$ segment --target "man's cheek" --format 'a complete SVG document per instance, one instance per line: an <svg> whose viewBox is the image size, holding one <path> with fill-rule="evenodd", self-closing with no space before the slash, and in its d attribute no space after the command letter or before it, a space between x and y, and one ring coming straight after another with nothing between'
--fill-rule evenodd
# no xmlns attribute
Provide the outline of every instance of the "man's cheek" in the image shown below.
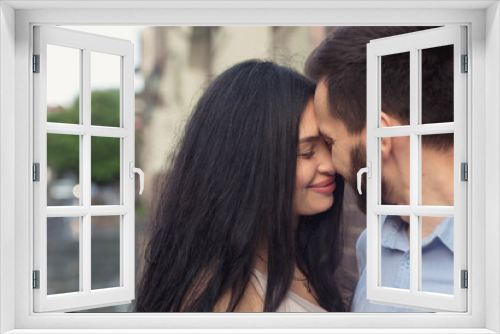
<svg viewBox="0 0 500 334"><path fill-rule="evenodd" d="M332 158L334 165L336 168L338 173L339 173L345 176L345 172L346 172L345 166L348 165L348 162L343 160L342 157L335 151L333 151L332 154Z"/></svg>

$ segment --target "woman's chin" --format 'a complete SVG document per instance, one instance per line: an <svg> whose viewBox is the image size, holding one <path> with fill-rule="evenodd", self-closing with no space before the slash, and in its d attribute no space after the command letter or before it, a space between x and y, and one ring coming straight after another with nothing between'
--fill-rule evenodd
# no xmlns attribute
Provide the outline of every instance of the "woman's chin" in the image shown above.
<svg viewBox="0 0 500 334"><path fill-rule="evenodd" d="M324 199L314 201L314 205L309 207L309 208L302 211L304 212L299 214L305 216L310 216L318 214L326 211L331 208L334 202L333 196L330 197L332 198L322 198Z"/></svg>

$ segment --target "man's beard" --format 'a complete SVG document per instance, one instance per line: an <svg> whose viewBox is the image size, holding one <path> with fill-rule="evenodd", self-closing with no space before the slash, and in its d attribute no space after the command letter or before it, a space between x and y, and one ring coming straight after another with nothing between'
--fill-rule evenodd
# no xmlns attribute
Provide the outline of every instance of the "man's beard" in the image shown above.
<svg viewBox="0 0 500 334"><path fill-rule="evenodd" d="M352 189L357 189L357 172L362 168L367 167L366 149L359 143L350 150L351 169L347 181L354 188ZM366 174L362 177L361 188L362 192L361 196L356 190L356 203L358 207L362 212L366 214ZM390 188L388 183L384 177L382 177L381 183L382 201L383 205L391 204L387 202L388 195L390 191ZM372 175L373 178L378 176Z"/></svg>

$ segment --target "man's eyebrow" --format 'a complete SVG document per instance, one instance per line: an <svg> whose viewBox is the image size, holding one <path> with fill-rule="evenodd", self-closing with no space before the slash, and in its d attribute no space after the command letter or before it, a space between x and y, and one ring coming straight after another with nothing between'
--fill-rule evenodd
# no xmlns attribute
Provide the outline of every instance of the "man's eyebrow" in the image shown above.
<svg viewBox="0 0 500 334"><path fill-rule="evenodd" d="M320 136L316 135L317 136L312 136L306 137L299 139L299 144L303 143L307 143L316 141L320 139Z"/></svg>
<svg viewBox="0 0 500 334"><path fill-rule="evenodd" d="M333 138L321 132L320 131L320 136L324 138L333 140Z"/></svg>

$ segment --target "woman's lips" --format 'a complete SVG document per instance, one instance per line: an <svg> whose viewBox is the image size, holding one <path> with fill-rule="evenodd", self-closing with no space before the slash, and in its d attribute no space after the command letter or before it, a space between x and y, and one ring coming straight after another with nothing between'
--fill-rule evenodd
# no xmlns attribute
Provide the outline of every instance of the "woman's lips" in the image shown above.
<svg viewBox="0 0 500 334"><path fill-rule="evenodd" d="M317 183L313 185L309 186L310 189L316 192L323 194L330 194L334 191L336 186L335 181L336 180L332 177L324 181Z"/></svg>

